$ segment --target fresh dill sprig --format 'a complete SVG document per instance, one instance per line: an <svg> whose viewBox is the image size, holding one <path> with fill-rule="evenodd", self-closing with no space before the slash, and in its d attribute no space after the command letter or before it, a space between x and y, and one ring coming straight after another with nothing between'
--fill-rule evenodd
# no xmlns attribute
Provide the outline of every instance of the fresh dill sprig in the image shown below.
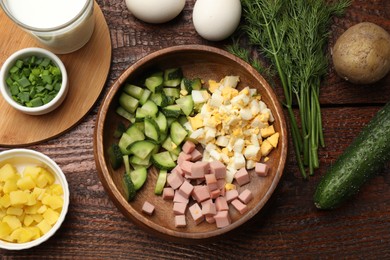
<svg viewBox="0 0 390 260"><path fill-rule="evenodd" d="M325 0L242 0L244 24L242 29L248 39L251 46L256 48L264 57L268 58L280 79L284 94L284 105L287 110L292 138L299 168L303 178L307 179L306 166L310 175L319 167L318 148L325 145L323 136L319 97L321 81L327 72L328 60L326 49L332 17L341 15L350 4L352 0L337 0L330 3ZM250 57L249 53L233 45L229 51L249 62L257 69L258 63ZM293 111L293 99L299 106L299 118L297 119Z"/></svg>

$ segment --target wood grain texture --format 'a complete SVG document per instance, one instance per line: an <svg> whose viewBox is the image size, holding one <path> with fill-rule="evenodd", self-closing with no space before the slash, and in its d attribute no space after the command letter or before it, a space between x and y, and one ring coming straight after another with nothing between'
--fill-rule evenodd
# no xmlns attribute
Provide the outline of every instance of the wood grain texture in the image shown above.
<svg viewBox="0 0 390 260"><path fill-rule="evenodd" d="M329 211L319 211L314 207L312 197L317 184L327 169L358 134L361 129L390 97L390 76L374 86L356 87L339 80L330 67L329 75L325 80L321 94L326 147L320 150L320 169L307 181L301 180L292 149L290 149L283 178L264 211L229 237L210 244L186 245L164 241L143 231L130 222L118 211L105 192L98 178L93 155L93 135L96 117L102 98L100 98L89 114L72 130L55 139L27 147L46 153L60 165L68 178L71 195L69 213L63 225L53 238L36 248L20 252L0 251L1 259L144 259L257 259L280 258L316 259L320 258L390 259L390 163L362 188L358 195L337 210ZM145 24L133 18L125 8L124 1L108 0L97 0L107 20L113 44L113 58L108 81L104 93L108 90L117 77L131 64L152 51L179 44L201 43L223 48L226 43L213 43L202 40L195 32L191 20L191 12L195 0L187 0L184 12L172 22L161 26ZM374 20L390 32L390 3L386 0L365 1L355 0L344 18L335 19L330 44L349 26L360 21Z"/></svg>
<svg viewBox="0 0 390 260"><path fill-rule="evenodd" d="M6 103L2 97L0 100L0 124L2 127L0 138L0 145L7 146L21 146L40 142L59 135L68 130L80 121L90 110L98 98L105 84L111 63L111 46L109 30L102 12L97 4L95 4L94 12L95 18L95 30L90 40L84 47L77 51L69 54L58 55L66 67L69 81L69 90L66 98L59 108L52 112L41 116L33 116L24 114L14 109ZM7 58L7 57L17 50L28 47L41 47L34 39L19 28L0 9L0 21L3 39L0 43L0 66ZM28 126L28 131L24 126Z"/></svg>

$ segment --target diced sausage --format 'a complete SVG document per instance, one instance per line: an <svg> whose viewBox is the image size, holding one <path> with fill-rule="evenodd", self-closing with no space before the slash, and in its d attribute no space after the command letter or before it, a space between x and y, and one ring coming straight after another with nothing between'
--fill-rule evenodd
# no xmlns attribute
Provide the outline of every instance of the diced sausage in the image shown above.
<svg viewBox="0 0 390 260"><path fill-rule="evenodd" d="M183 145L182 147L182 151L187 154L191 154L194 150L196 146L195 145L194 143L190 141L186 141Z"/></svg>
<svg viewBox="0 0 390 260"><path fill-rule="evenodd" d="M229 209L227 202L225 197L218 197L215 199L215 203L217 211L228 211Z"/></svg>
<svg viewBox="0 0 390 260"><path fill-rule="evenodd" d="M210 191L210 197L213 199L215 199L221 195L221 190L217 189L216 189L212 191Z"/></svg>
<svg viewBox="0 0 390 260"><path fill-rule="evenodd" d="M239 185L242 186L250 182L250 176L246 168L242 168L236 172L234 176L234 177Z"/></svg>
<svg viewBox="0 0 390 260"><path fill-rule="evenodd" d="M218 228L222 228L227 226L231 224L231 219L228 211L218 211L216 215L214 217L216 224Z"/></svg>
<svg viewBox="0 0 390 260"><path fill-rule="evenodd" d="M206 183L210 191L212 191L218 189L218 185L217 180L215 176L215 174L207 174L203 177L205 177Z"/></svg>
<svg viewBox="0 0 390 260"><path fill-rule="evenodd" d="M201 202L206 201L204 200L210 199L210 194L208 189L207 186L203 185L197 185L199 186L195 186L193 190L192 195L195 200L200 203Z"/></svg>
<svg viewBox="0 0 390 260"><path fill-rule="evenodd" d="M185 215L176 215L175 218L175 227L184 227L188 224L186 224L186 220Z"/></svg>
<svg viewBox="0 0 390 260"><path fill-rule="evenodd" d="M216 222L214 216L215 215L206 215L205 218L206 222L212 224L214 224Z"/></svg>
<svg viewBox="0 0 390 260"><path fill-rule="evenodd" d="M202 214L206 216L209 215L215 215L217 211L216 212L216 207L214 203L211 201L207 202L209 203L202 203Z"/></svg>
<svg viewBox="0 0 390 260"><path fill-rule="evenodd" d="M265 177L268 175L269 168L267 164L261 163L256 163L255 166L255 172L256 172L258 176Z"/></svg>
<svg viewBox="0 0 390 260"><path fill-rule="evenodd" d="M237 199L239 194L238 195L238 191L234 189L232 190L230 190L226 191L225 197L227 202L229 203L235 199Z"/></svg>
<svg viewBox="0 0 390 260"><path fill-rule="evenodd" d="M253 195L251 191L249 189L245 189L244 191L239 194L238 199L245 204L247 204L253 199Z"/></svg>
<svg viewBox="0 0 390 260"><path fill-rule="evenodd" d="M189 199L184 197L185 196L181 195L181 193L176 190L174 195L173 202L188 203L189 201Z"/></svg>
<svg viewBox="0 0 390 260"><path fill-rule="evenodd" d="M192 165L195 163L188 161L184 161L180 166L183 171L187 177L187 175L191 176Z"/></svg>
<svg viewBox="0 0 390 260"><path fill-rule="evenodd" d="M164 200L173 200L174 196L174 192L175 193L173 188L169 187L167 187L163 189L163 193L162 196Z"/></svg>
<svg viewBox="0 0 390 260"><path fill-rule="evenodd" d="M191 154L192 159L190 160L194 162L197 161L198 161L203 158L203 156L201 152L196 149L194 149Z"/></svg>
<svg viewBox="0 0 390 260"><path fill-rule="evenodd" d="M176 190L177 189L181 186L184 181L184 179L182 175L180 173L176 172L173 172L168 175L167 180L168 184L174 189Z"/></svg>
<svg viewBox="0 0 390 260"><path fill-rule="evenodd" d="M204 220L204 215L203 217L202 211L200 207L197 203L194 203L193 205L189 207L189 210L192 217L195 222L196 226Z"/></svg>
<svg viewBox="0 0 390 260"><path fill-rule="evenodd" d="M180 166L178 164L176 167L171 170L171 173L177 172L178 173L184 177L184 172Z"/></svg>
<svg viewBox="0 0 390 260"><path fill-rule="evenodd" d="M181 166L183 162L187 161L191 161L192 157L191 155L183 152L180 152L177 160L177 164L180 166Z"/></svg>
<svg viewBox="0 0 390 260"><path fill-rule="evenodd" d="M187 181L184 181L183 183L178 190L179 193L184 197L188 199L192 192L194 188L194 186Z"/></svg>
<svg viewBox="0 0 390 260"><path fill-rule="evenodd" d="M236 210L241 214L247 213L248 209L247 205L242 203L239 199L236 199L231 202L231 203Z"/></svg>
<svg viewBox="0 0 390 260"><path fill-rule="evenodd" d="M210 162L210 173L216 174L215 175L217 180L218 179L225 179L226 175L226 167L222 162L218 161L212 161L214 162Z"/></svg>
<svg viewBox="0 0 390 260"><path fill-rule="evenodd" d="M147 201L145 201L142 207L142 211L147 214L150 215L152 215L155 209L155 208L152 204Z"/></svg>
<svg viewBox="0 0 390 260"><path fill-rule="evenodd" d="M210 167L209 162L200 161L196 161L198 162L193 163L191 168L191 172L190 174L192 178L201 178L205 177L205 175L209 173L210 169Z"/></svg>
<svg viewBox="0 0 390 260"><path fill-rule="evenodd" d="M173 210L175 215L184 215L187 208L188 203L175 202L173 206Z"/></svg>

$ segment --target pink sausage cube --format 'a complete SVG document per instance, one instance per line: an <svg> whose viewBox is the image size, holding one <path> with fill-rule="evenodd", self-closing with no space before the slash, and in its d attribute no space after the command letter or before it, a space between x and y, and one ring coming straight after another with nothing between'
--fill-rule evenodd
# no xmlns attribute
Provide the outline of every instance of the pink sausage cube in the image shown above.
<svg viewBox="0 0 390 260"><path fill-rule="evenodd" d="M173 210L175 215L184 215L187 208L187 203L175 202L173 206Z"/></svg>
<svg viewBox="0 0 390 260"><path fill-rule="evenodd" d="M227 226L231 224L231 220L228 211L218 211L216 215L215 214L214 218L216 222L216 226L219 228L222 228Z"/></svg>
<svg viewBox="0 0 390 260"><path fill-rule="evenodd" d="M226 167L222 162L218 161L212 161L214 162L210 162L210 172L216 175L216 179L224 179L226 176Z"/></svg>
<svg viewBox="0 0 390 260"><path fill-rule="evenodd" d="M205 218L206 222L212 224L214 224L216 222L214 216L215 215L206 215Z"/></svg>
<svg viewBox="0 0 390 260"><path fill-rule="evenodd" d="M190 202L189 201L189 199L184 197L185 196L181 195L181 193L177 191L175 191L175 196L174 194L173 202L186 203Z"/></svg>
<svg viewBox="0 0 390 260"><path fill-rule="evenodd" d="M206 183L210 191L212 191L218 189L218 185L217 180L215 176L215 174L207 174L203 177L205 177Z"/></svg>
<svg viewBox="0 0 390 260"><path fill-rule="evenodd" d="M206 200L202 202L201 203L201 207L203 208L206 204L210 203L214 203L212 199L211 198Z"/></svg>
<svg viewBox="0 0 390 260"><path fill-rule="evenodd" d="M189 141L187 141L183 144L182 149L182 151L187 154L191 154L194 150L196 146L193 142Z"/></svg>
<svg viewBox="0 0 390 260"><path fill-rule="evenodd" d="M179 193L184 197L188 199L192 192L194 188L194 186L187 181L184 181L183 183L178 190Z"/></svg>
<svg viewBox="0 0 390 260"><path fill-rule="evenodd" d="M175 227L185 227L186 225L186 220L185 215L176 215L175 218Z"/></svg>
<svg viewBox="0 0 390 260"><path fill-rule="evenodd" d="M163 189L163 193L162 196L164 200L173 200L174 196L174 192L175 193L173 188L169 187L167 187Z"/></svg>
<svg viewBox="0 0 390 260"><path fill-rule="evenodd" d="M225 197L218 197L215 199L215 203L217 211L228 211L229 209L227 202Z"/></svg>
<svg viewBox="0 0 390 260"><path fill-rule="evenodd" d="M234 177L239 185L242 186L250 182L250 176L246 168L242 168L236 172Z"/></svg>
<svg viewBox="0 0 390 260"><path fill-rule="evenodd" d="M191 174L190 174L192 178L204 178L207 173L208 175L210 168L209 162L198 161L194 163L193 164L191 168Z"/></svg>
<svg viewBox="0 0 390 260"><path fill-rule="evenodd" d="M239 195L237 190L233 189L234 190L230 190L226 191L225 197L228 203L229 203L234 200L238 198Z"/></svg>
<svg viewBox="0 0 390 260"><path fill-rule="evenodd" d="M225 189L225 185L226 183L225 179L217 179L217 183L218 189Z"/></svg>
<svg viewBox="0 0 390 260"><path fill-rule="evenodd" d="M142 207L142 211L145 213L149 215L152 215L155 209L155 207L150 203L146 201L145 201Z"/></svg>
<svg viewBox="0 0 390 260"><path fill-rule="evenodd" d="M198 161L203 158L203 156L201 152L196 149L194 149L191 154L192 159L190 160L194 162Z"/></svg>
<svg viewBox="0 0 390 260"><path fill-rule="evenodd" d="M238 197L239 200L245 204L247 204L253 199L253 195L251 191L249 189L245 189L243 192L242 191Z"/></svg>
<svg viewBox="0 0 390 260"><path fill-rule="evenodd" d="M210 199L210 194L208 189L207 186L203 185L199 185L194 187L192 195L195 200L200 203L201 202L206 201L204 200Z"/></svg>
<svg viewBox="0 0 390 260"><path fill-rule="evenodd" d="M185 175L187 175L191 176L192 165L195 163L188 161L183 161L181 165L180 166L183 171Z"/></svg>
<svg viewBox="0 0 390 260"><path fill-rule="evenodd" d="M177 160L178 165L181 166L183 162L188 161L190 161L192 159L191 155L183 152L180 152L180 153Z"/></svg>
<svg viewBox="0 0 390 260"><path fill-rule="evenodd" d="M241 214L247 213L248 209L247 205L243 204L240 200L236 199L231 202L231 203L236 210Z"/></svg>
<svg viewBox="0 0 390 260"><path fill-rule="evenodd" d="M267 176L269 169L268 165L267 165L263 163L256 163L255 166L255 172L256 172L258 176L265 177Z"/></svg>
<svg viewBox="0 0 390 260"><path fill-rule="evenodd" d="M210 197L213 199L215 199L221 195L221 190L217 189L216 190L210 191Z"/></svg>
<svg viewBox="0 0 390 260"><path fill-rule="evenodd" d="M184 172L183 171L179 165L178 165L170 171L172 172L170 173L174 173L174 172L178 173L183 176L184 176Z"/></svg>
<svg viewBox="0 0 390 260"><path fill-rule="evenodd" d="M196 203L189 207L189 210L192 217L195 222L196 226L204 220L204 215L203 217L202 211L198 204Z"/></svg>
<svg viewBox="0 0 390 260"><path fill-rule="evenodd" d="M173 172L168 175L167 180L168 184L174 189L176 190L177 189L181 186L184 181L184 179L182 175L180 173L176 172Z"/></svg>
<svg viewBox="0 0 390 260"><path fill-rule="evenodd" d="M202 213L204 216L211 215L215 215L217 213L215 204L213 202L209 202L209 203L202 204Z"/></svg>

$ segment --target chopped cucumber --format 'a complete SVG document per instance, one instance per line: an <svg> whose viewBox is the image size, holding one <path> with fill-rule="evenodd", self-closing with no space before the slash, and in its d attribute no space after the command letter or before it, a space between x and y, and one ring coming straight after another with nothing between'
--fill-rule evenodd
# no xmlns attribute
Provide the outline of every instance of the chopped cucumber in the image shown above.
<svg viewBox="0 0 390 260"><path fill-rule="evenodd" d="M162 108L162 112L164 113L166 117L171 117L178 118L182 113L182 111L179 105L175 104L177 105L170 105Z"/></svg>
<svg viewBox="0 0 390 260"><path fill-rule="evenodd" d="M157 124L153 119L149 118L145 118L144 122L145 128L145 135L151 139L157 142L159 141L159 138L160 130Z"/></svg>
<svg viewBox="0 0 390 260"><path fill-rule="evenodd" d="M114 133L114 137L116 138L120 138L122 134L126 131L126 126L121 122L120 121Z"/></svg>
<svg viewBox="0 0 390 260"><path fill-rule="evenodd" d="M179 122L176 121L172 123L170 129L170 136L172 140L176 145L180 145L186 137L187 137L188 133Z"/></svg>
<svg viewBox="0 0 390 260"><path fill-rule="evenodd" d="M122 134L122 136L119 141L118 145L122 154L127 155L131 153L131 152L129 148L131 147L133 143L144 140L146 138L145 137L144 133L140 131L137 127L133 126L135 127L131 126L126 132Z"/></svg>
<svg viewBox="0 0 390 260"><path fill-rule="evenodd" d="M148 116L155 117L158 112L158 108L156 104L153 101L149 100L148 101L147 100L143 106L142 104L142 112L143 110L146 114L146 116Z"/></svg>
<svg viewBox="0 0 390 260"><path fill-rule="evenodd" d="M187 95L189 96L184 96L180 98L175 101L179 106L185 115L187 116L191 115L194 110L194 102L192 98L192 95Z"/></svg>
<svg viewBox="0 0 390 260"><path fill-rule="evenodd" d="M176 87L180 85L183 75L182 70L179 68L173 68L169 69L166 69L164 72L164 86L171 87Z"/></svg>
<svg viewBox="0 0 390 260"><path fill-rule="evenodd" d="M107 154L108 152L109 160L111 165L114 170L119 168L122 164L122 156L123 156L119 147L118 144L112 144L108 149Z"/></svg>
<svg viewBox="0 0 390 260"><path fill-rule="evenodd" d="M166 150L171 152L172 151L178 147L172 140L169 136L164 140L163 144L162 142L162 147Z"/></svg>
<svg viewBox="0 0 390 260"><path fill-rule="evenodd" d="M125 173L128 174L129 174L131 170L129 160L129 156L127 155L123 155L123 161L125 168Z"/></svg>
<svg viewBox="0 0 390 260"><path fill-rule="evenodd" d="M124 187L125 199L128 201L132 201L135 197L136 195L136 191L133 183L131 179L130 175L125 173L123 177L123 183Z"/></svg>
<svg viewBox="0 0 390 260"><path fill-rule="evenodd" d="M157 153L152 155L151 160L152 162L157 168L162 169L169 170L173 169L176 165L175 161L172 158L169 151L165 151L163 152Z"/></svg>
<svg viewBox="0 0 390 260"><path fill-rule="evenodd" d="M164 81L162 72L158 72L147 78L146 78L145 82L145 86L152 92L154 93L160 91L161 91L163 84Z"/></svg>
<svg viewBox="0 0 390 260"><path fill-rule="evenodd" d="M158 126L160 131L160 134L165 133L167 132L168 126L167 119L165 115L161 112L159 112L155 118L154 119L154 120ZM163 140L165 139L161 139L159 140Z"/></svg>
<svg viewBox="0 0 390 260"><path fill-rule="evenodd" d="M156 182L155 191L154 191L156 195L161 195L165 186L167 179L167 170L160 170L159 173L158 177Z"/></svg>
<svg viewBox="0 0 390 260"><path fill-rule="evenodd" d="M167 97L170 97L176 99L180 97L180 90L177 88L164 88L163 91Z"/></svg>
<svg viewBox="0 0 390 260"><path fill-rule="evenodd" d="M136 110L139 104L139 101L135 98L123 92L120 96L119 98L119 102L120 106L130 113L134 113Z"/></svg>
<svg viewBox="0 0 390 260"><path fill-rule="evenodd" d="M131 154L135 155L142 159L143 159L147 158L156 147L156 146L157 145L150 141L145 140L143 141L138 141L132 144L128 150L129 150Z"/></svg>
<svg viewBox="0 0 390 260"><path fill-rule="evenodd" d="M144 90L142 95L139 99L139 101L141 105L145 104L147 100L148 100L152 93L149 89L142 89Z"/></svg>
<svg viewBox="0 0 390 260"><path fill-rule="evenodd" d="M138 191L144 184L147 178L147 168L145 167L140 167L140 168L133 170L130 172L130 176L132 181L134 185L135 190Z"/></svg>
<svg viewBox="0 0 390 260"><path fill-rule="evenodd" d="M144 132L145 128L144 126L144 122L136 122L131 126L137 127L140 131Z"/></svg>
<svg viewBox="0 0 390 260"><path fill-rule="evenodd" d="M201 90L202 88L202 82L200 78L194 78L191 82L192 90Z"/></svg>
<svg viewBox="0 0 390 260"><path fill-rule="evenodd" d="M139 100L142 96L143 95L144 89L138 86L130 84L128 84L123 87L123 91L130 95L131 96Z"/></svg>
<svg viewBox="0 0 390 260"><path fill-rule="evenodd" d="M124 109L124 108L120 106L116 109L116 113L129 121L133 123L135 122L135 118L134 114L131 113Z"/></svg>
<svg viewBox="0 0 390 260"><path fill-rule="evenodd" d="M141 159L141 158L135 155L134 155L129 158L130 163L132 166L135 165L143 166L147 167L150 166L150 161L151 155L148 155L145 159Z"/></svg>
<svg viewBox="0 0 390 260"><path fill-rule="evenodd" d="M160 107L164 107L168 105L168 99L165 93L163 92L156 92L151 94L150 98L156 105Z"/></svg>

